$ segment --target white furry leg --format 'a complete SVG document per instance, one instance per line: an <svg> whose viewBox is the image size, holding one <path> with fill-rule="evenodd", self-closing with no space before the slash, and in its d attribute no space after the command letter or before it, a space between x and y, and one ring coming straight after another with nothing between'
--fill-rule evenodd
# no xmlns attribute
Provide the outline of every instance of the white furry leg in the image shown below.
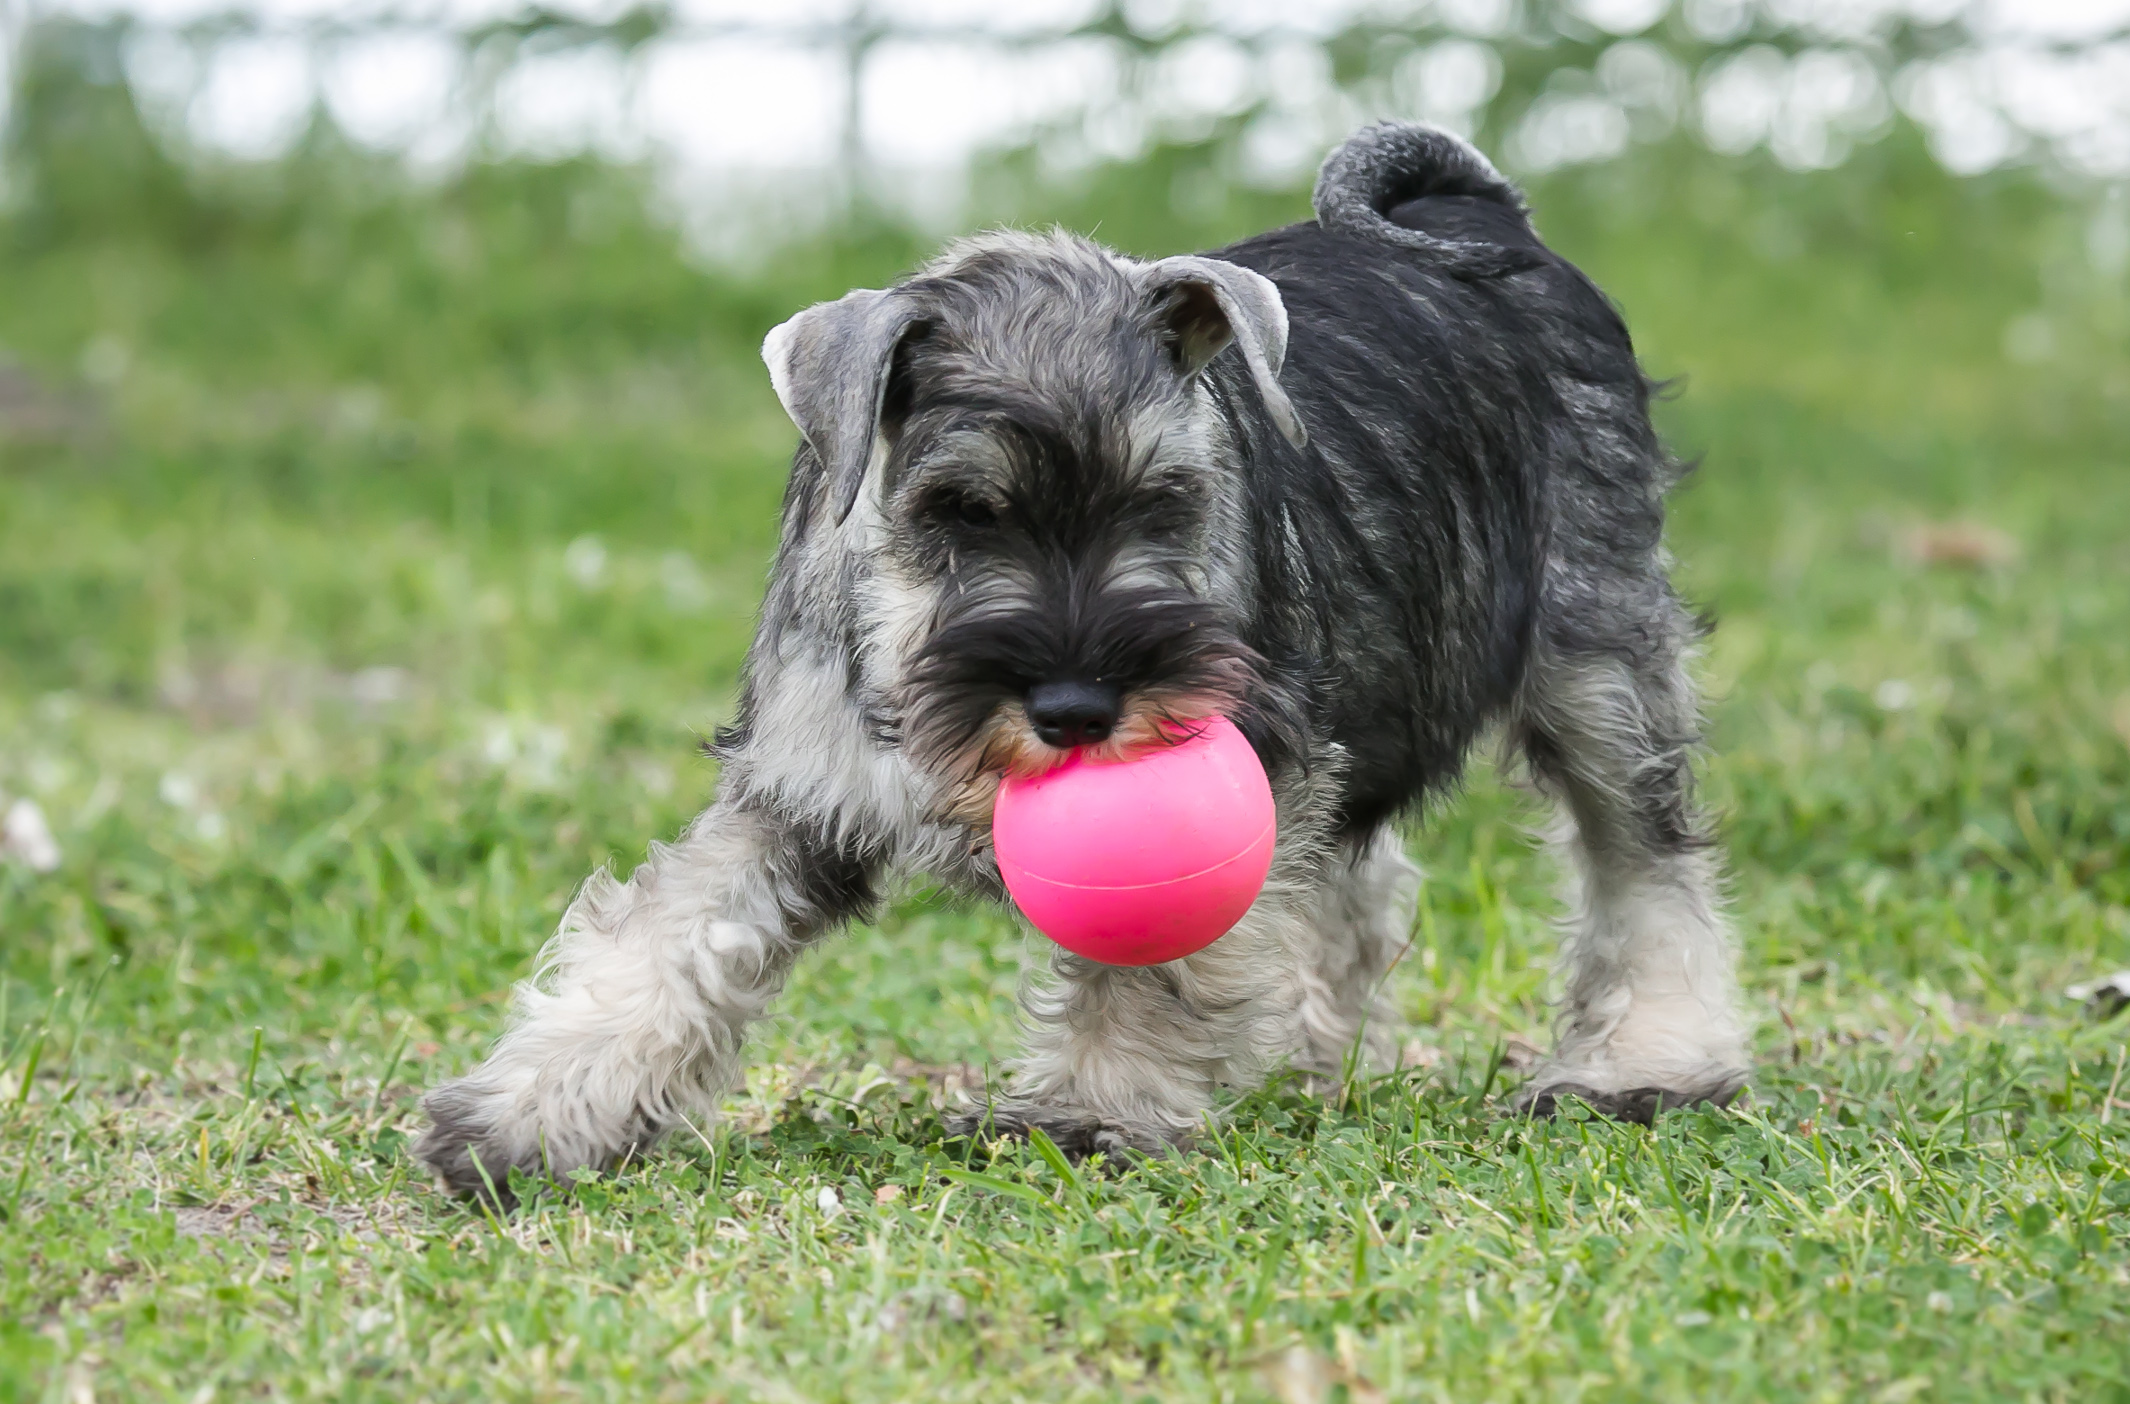
<svg viewBox="0 0 2130 1404"><path fill-rule="evenodd" d="M1336 860L1316 899L1314 958L1303 969L1301 1018L1304 1041L1294 1063L1320 1078L1338 1078L1352 1062L1364 1070L1384 1071L1396 1067L1398 1018L1383 979L1410 941L1421 876L1394 829L1385 826L1350 855Z"/></svg>
<svg viewBox="0 0 2130 1404"><path fill-rule="evenodd" d="M1732 941L1721 910L1717 863L1692 804L1690 750L1694 737L1693 693L1675 653L1652 659L1602 655L1541 663L1521 739L1539 785L1558 797L1564 817L1556 838L1574 874L1568 935L1562 952L1563 1002L1556 1055L1533 1074L1519 1100L1535 1111L1551 1111L1556 1095L1574 1093L1612 1115L1643 1121L1667 1107L1703 1101L1728 1102L1749 1074L1744 1028L1736 1010Z"/></svg>
<svg viewBox="0 0 2130 1404"><path fill-rule="evenodd" d="M1592 873L1583 860L1570 935L1563 952L1565 1000L1556 1053L1531 1079L1533 1106L1547 1111L1553 1092L1574 1092L1613 1114L1641 1121L1667 1106L1729 1099L1745 1081L1749 1066L1731 976L1731 939L1716 900L1713 865L1705 854L1689 852L1639 874Z"/></svg>
<svg viewBox="0 0 2130 1404"><path fill-rule="evenodd" d="M512 1024L486 1060L469 1074L430 1093L423 1104L433 1123L414 1151L457 1192L474 1194L493 1188L506 1202L509 1171L560 1177L579 1167L602 1168L654 1140L684 1115L706 1114L737 1079L745 1030L780 989L795 955L824 925L822 881L834 881L837 856L815 852L746 809L720 804L699 817L677 844L652 844L649 858L624 885L603 870L587 881L542 956L540 975L518 989Z"/></svg>
<svg viewBox="0 0 2130 1404"><path fill-rule="evenodd" d="M1220 1088L1253 1086L1304 1042L1302 972L1312 957L1314 926L1282 896L1266 895L1225 937L1190 957L1153 967L1108 967L1059 950L1052 962L1054 981L1023 994L1028 1036L1002 1099L953 1119L954 1129L967 1134L1022 1134L1038 1126L1070 1155L1131 1148L1152 1152L1185 1142L1203 1126Z"/></svg>

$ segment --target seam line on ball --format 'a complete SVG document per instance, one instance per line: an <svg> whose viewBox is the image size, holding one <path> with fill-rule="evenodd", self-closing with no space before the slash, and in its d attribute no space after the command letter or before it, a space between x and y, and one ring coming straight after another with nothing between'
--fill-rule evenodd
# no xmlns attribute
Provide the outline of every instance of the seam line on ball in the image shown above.
<svg viewBox="0 0 2130 1404"><path fill-rule="evenodd" d="M1120 892L1168 886L1216 871L1237 861L1248 854L1267 834L1276 830L1276 818L1231 857L1199 870L1154 882L1109 885L1075 883L1045 876L1017 864L1012 865L1026 877L1057 887L1091 891Z"/></svg>

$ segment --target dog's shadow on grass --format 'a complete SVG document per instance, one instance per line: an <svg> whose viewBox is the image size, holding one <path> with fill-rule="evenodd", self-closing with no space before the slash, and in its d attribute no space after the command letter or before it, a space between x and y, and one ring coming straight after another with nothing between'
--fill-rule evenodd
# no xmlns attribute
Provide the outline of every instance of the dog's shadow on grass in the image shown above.
<svg viewBox="0 0 2130 1404"><path fill-rule="evenodd" d="M1345 1154L1365 1144L1391 1150L1421 1142L1475 1145L1495 1139L1504 1126L1625 1125L1572 1097L1563 1097L1551 1116L1534 1120L1511 1105L1513 1074L1504 1078L1503 1044L1477 1044L1453 1063L1333 1081L1289 1068L1223 1105L1193 1137L1165 1152L1068 1152L1040 1128L957 1127L957 1109L911 1085L854 1100L816 1086L799 1087L755 1130L727 1124L698 1137L682 1133L602 1174L578 1171L567 1185L514 1176L508 1189L519 1212L545 1202L569 1201L594 1212L621 1206L645 1192L661 1203L674 1191L717 1199L810 1187L829 1190L839 1210L860 1188L883 1204L940 1191L943 1183L1060 1205L1076 1195L1125 1192L1126 1186L1182 1194L1209 1172L1245 1179L1270 1169L1295 1174L1323 1153ZM979 1094L958 1110L982 1112Z"/></svg>

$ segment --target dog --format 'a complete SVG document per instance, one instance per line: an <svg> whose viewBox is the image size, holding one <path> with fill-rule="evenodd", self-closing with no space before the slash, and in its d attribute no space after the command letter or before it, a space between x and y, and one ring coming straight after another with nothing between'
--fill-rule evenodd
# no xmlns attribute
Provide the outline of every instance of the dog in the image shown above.
<svg viewBox="0 0 2130 1404"><path fill-rule="evenodd" d="M964 893L1006 900L986 832L999 778L1053 767L1078 747L1127 756L1198 718L1230 716L1259 753L1274 788L1279 838L1268 885L1236 928L1204 951L1163 965L1120 969L1054 951L1049 980L1025 994L1025 1047L1003 1089L949 1123L955 1131L1047 1135L1069 1154L1160 1152L1188 1143L1222 1096L1284 1067L1334 1077L1351 1057L1395 1057L1384 975L1409 941L1419 878L1393 824L1453 784L1475 742L1496 730L1559 814L1553 837L1571 869L1556 1048L1524 1084L1516 1105L1546 1115L1567 1095L1625 1120L1733 1097L1749 1074L1715 848L1693 798L1699 704L1686 668L1700 628L1668 582L1662 499L1680 472L1652 429L1646 380L1620 316L1593 283L1539 240L1519 192L1470 144L1430 126L1383 124L1362 130L1326 158L1314 194L1316 218L1203 255L1136 261L1069 233L998 232L960 241L901 283L805 309L770 333L762 349L774 390L801 434L736 719L710 746L722 767L713 805L623 882L596 872L575 899L487 1061L429 1094L418 1155L454 1191L505 1196L510 1171L551 1178L609 1165L710 1112L740 1078L745 1040L805 948L874 909L891 875L920 870Z"/></svg>

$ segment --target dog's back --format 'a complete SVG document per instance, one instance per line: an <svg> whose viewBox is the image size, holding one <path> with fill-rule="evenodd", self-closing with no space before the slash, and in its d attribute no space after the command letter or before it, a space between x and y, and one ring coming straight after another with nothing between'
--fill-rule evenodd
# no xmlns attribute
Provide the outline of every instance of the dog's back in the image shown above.
<svg viewBox="0 0 2130 1404"><path fill-rule="evenodd" d="M1605 577L1651 577L1669 468L1647 420L1647 388L1621 318L1591 282L1539 240L1515 191L1465 144L1425 129L1395 126L1361 134L1328 163L1316 197L1320 218L1241 241L1214 255L1262 273L1277 285L1290 317L1284 384L1311 433L1301 449L1279 442L1236 366L1211 368L1238 436L1249 442L1262 603L1252 644L1277 665L1350 757L1345 821L1360 832L1454 777L1475 735L1513 705L1535 645L1571 601L1576 563L1603 564Z"/></svg>

